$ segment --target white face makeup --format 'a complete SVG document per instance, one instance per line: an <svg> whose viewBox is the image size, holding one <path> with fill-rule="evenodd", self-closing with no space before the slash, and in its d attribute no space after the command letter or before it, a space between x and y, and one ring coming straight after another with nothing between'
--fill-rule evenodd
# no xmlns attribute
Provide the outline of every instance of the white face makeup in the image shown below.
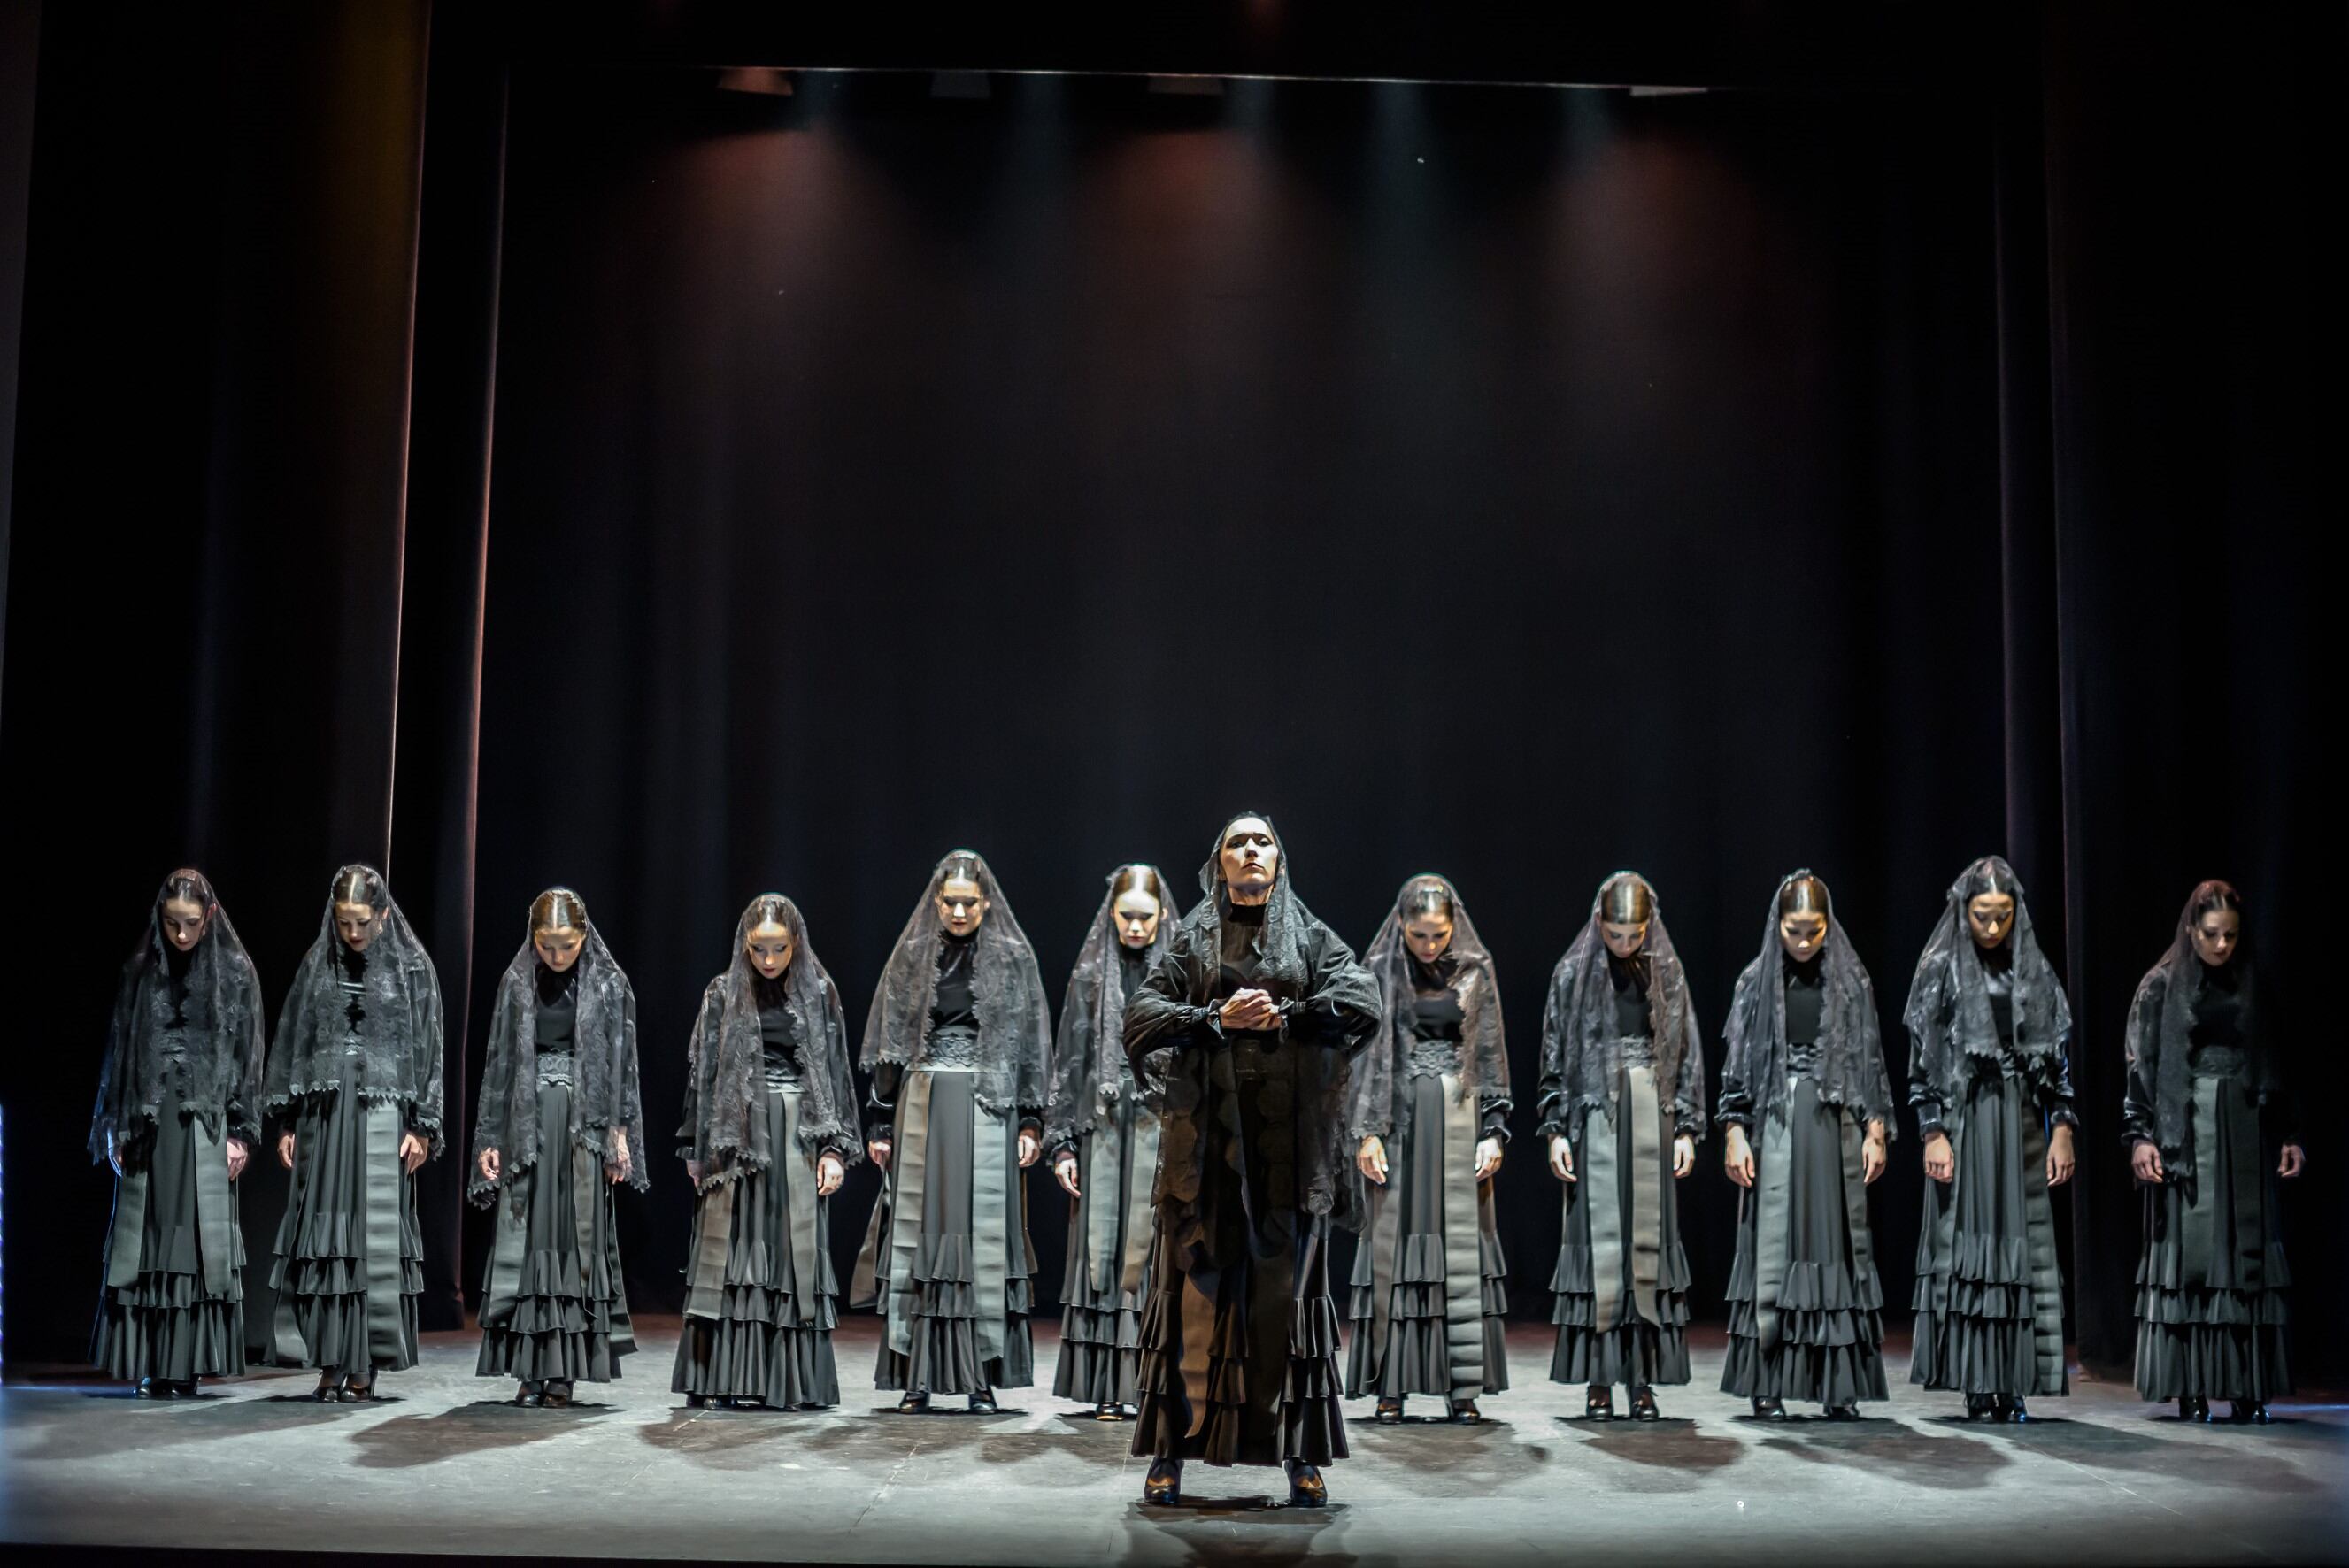
<svg viewBox="0 0 2349 1568"><path fill-rule="evenodd" d="M1257 817L1242 817L1228 825L1218 855L1219 868L1235 903L1245 904L1261 903L1267 901L1277 876L1279 851L1268 822Z"/></svg>
<svg viewBox="0 0 2349 1568"><path fill-rule="evenodd" d="M1968 902L1967 913L1970 931L1975 944L1984 949L1993 949L2002 944L2013 929L2016 915L2016 902L2011 894L1994 892L1976 895Z"/></svg>
<svg viewBox="0 0 2349 1568"><path fill-rule="evenodd" d="M550 970L557 974L567 973L576 962L584 948L585 932L566 925L543 929L533 933L533 942L540 961Z"/></svg>
<svg viewBox="0 0 2349 1568"><path fill-rule="evenodd" d="M789 928L771 920L754 927L745 938L745 953L753 967L761 977L771 980L781 977L788 968L795 954L795 939Z"/></svg>
<svg viewBox="0 0 2349 1568"><path fill-rule="evenodd" d="M936 902L941 923L948 933L957 937L967 937L979 928L988 906L978 882L967 877L949 877L941 885Z"/></svg>
<svg viewBox="0 0 2349 1568"><path fill-rule="evenodd" d="M1148 948L1154 940L1163 914L1163 910L1157 900L1138 886L1119 894L1112 909L1119 941L1125 947L1137 950Z"/></svg>
<svg viewBox="0 0 2349 1568"><path fill-rule="evenodd" d="M2198 955L2203 963L2213 967L2221 966L2231 960L2240 944L2241 923L2240 912L2231 909L2213 909L2204 913L2191 929L2190 935Z"/></svg>
<svg viewBox="0 0 2349 1568"><path fill-rule="evenodd" d="M178 951L190 952L201 942L208 924L208 915L203 906L191 900L174 898L165 901L160 909L160 923L165 937Z"/></svg>
<svg viewBox="0 0 2349 1568"><path fill-rule="evenodd" d="M338 903L335 905L334 921L337 934L347 948L356 953L364 953L378 931L377 913L370 905L364 903Z"/></svg>

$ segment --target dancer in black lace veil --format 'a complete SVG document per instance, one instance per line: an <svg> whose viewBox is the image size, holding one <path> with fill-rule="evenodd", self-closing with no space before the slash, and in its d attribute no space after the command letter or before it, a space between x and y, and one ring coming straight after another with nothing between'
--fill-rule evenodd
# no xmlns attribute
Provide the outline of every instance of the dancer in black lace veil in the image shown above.
<svg viewBox="0 0 2349 1568"><path fill-rule="evenodd" d="M1740 975L1733 995L1717 1119L1726 1127L1724 1167L1741 1193L1737 1247L1728 1295L1730 1340L1722 1390L1748 1398L1757 1417L1784 1420L1787 1398L1819 1404L1830 1418L1857 1419L1858 1399L1888 1398L1881 1352L1881 1285L1874 1257L1866 1190L1884 1170L1893 1105L1872 984L1837 920L1825 882L1800 870L1782 881L1774 895L1761 951Z"/></svg>
<svg viewBox="0 0 2349 1568"><path fill-rule="evenodd" d="M486 1053L472 1162L471 1197L495 1214L480 1315L483 1336L476 1373L518 1379L518 1405L567 1406L577 1381L605 1382L619 1377L619 1359L636 1348L622 1276L611 1187L623 1181L647 1188L633 988L574 891L555 887L531 904L525 941L499 982Z"/></svg>
<svg viewBox="0 0 2349 1568"><path fill-rule="evenodd" d="M1122 1044L1123 1017L1127 999L1168 945L1178 922L1164 876L1155 866L1133 862L1113 872L1072 971L1056 1038L1043 1138L1058 1181L1071 1196L1071 1219L1064 1271L1062 1337L1053 1393L1093 1405L1097 1419L1122 1419L1137 1402L1140 1310L1148 1292L1151 1187L1160 1144L1159 1115L1134 1078Z"/></svg>
<svg viewBox="0 0 2349 1568"><path fill-rule="evenodd" d="M1601 882L1585 925L1553 973L1545 1012L1538 1131L1554 1173L1566 1184L1560 1251L1551 1284L1557 1336L1550 1374L1552 1381L1586 1386L1586 1417L1612 1418L1612 1384L1625 1384L1632 1419L1658 1419L1653 1387L1690 1381L1685 1334L1690 1272L1680 1233L1674 1181L1692 1170L1702 1127L1702 1047L1685 978L1651 885L1639 874L1621 871Z"/></svg>
<svg viewBox="0 0 2349 1568"><path fill-rule="evenodd" d="M875 1387L902 1391L901 1413L925 1412L934 1394L967 1394L973 1410L995 1409L992 1389L1030 1385L1033 1254L1026 1222L1024 1170L1039 1157L1050 1033L1050 1011L1032 950L984 860L960 849L941 860L887 962L865 1024L861 1064L872 1074L870 1152L889 1172L851 1285L853 1305L876 1301L886 1320Z"/></svg>
<svg viewBox="0 0 2349 1568"><path fill-rule="evenodd" d="M320 1368L316 1398L350 1401L372 1397L377 1372L413 1367L417 1355L417 1305L423 1289L422 1238L416 1210L414 1172L442 1143L442 1020L439 983L428 954L404 918L379 872L352 864L336 872L317 936L297 972L270 1050L265 1105L281 1161L294 1173L270 1281L277 1295L272 1352L278 1363Z"/></svg>
<svg viewBox="0 0 2349 1568"><path fill-rule="evenodd" d="M1971 1418L2011 1421L2028 1420L2027 1396L2069 1393L2062 1321L2062 1284L2049 1191L2073 1174L2075 1116L2066 1048L2072 1018L2064 989L2037 943L2023 886L2005 861L1991 855L1972 862L1953 884L1917 969L1903 1017L1912 1040L1909 1101L1917 1109L1928 1180L1916 1274L1911 1382L1964 1392Z"/></svg>
<svg viewBox="0 0 2349 1568"><path fill-rule="evenodd" d="M830 1250L829 1199L862 1153L843 1008L836 987L808 940L804 920L793 901L771 892L754 898L738 921L730 965L707 986L690 1043L679 1151L698 1193L685 1319L672 1385L691 1405L787 1409L833 1407L840 1398L833 1342L839 1291Z"/></svg>
<svg viewBox="0 0 2349 1568"><path fill-rule="evenodd" d="M2290 1283L2274 1181L2298 1176L2304 1163L2295 1105L2286 1094L2243 928L2242 900L2231 884L2209 880L2193 889L2168 951L2137 988L2127 1025L2124 1130L2144 1201L2143 1246L2137 1277L2136 1381L2147 1400L2176 1400L2185 1419L2209 1420L2210 1398L2227 1398L2235 1421L2266 1423L2268 1399L2292 1392L2285 1292Z"/></svg>
<svg viewBox="0 0 2349 1568"><path fill-rule="evenodd" d="M109 1030L90 1135L92 1158L110 1163L119 1179L91 1361L108 1376L132 1380L142 1398L191 1396L201 1377L241 1374L245 1368L242 1271L245 1260L235 1184L260 1137L264 1007L254 967L206 878L183 867L169 875L150 905L146 933L124 966Z"/></svg>
<svg viewBox="0 0 2349 1568"><path fill-rule="evenodd" d="M1292 1502L1316 1506L1327 1500L1319 1467L1347 1454L1340 1402L1337 1314L1328 1294L1326 1246L1330 1222L1354 1222L1353 1175L1344 1135L1350 1064L1380 1024L1378 985L1338 935L1310 913L1291 890L1289 860L1268 819L1252 812L1227 821L1200 873L1206 898L1194 908L1127 1006L1123 1037L1138 1080L1164 1084L1153 1279L1142 1325L1140 1402L1133 1453L1153 1459L1143 1501L1169 1504L1180 1498L1182 1461L1284 1466Z"/></svg>
<svg viewBox="0 0 2349 1568"><path fill-rule="evenodd" d="M1495 1222L1492 1181L1501 1163L1511 1102L1502 1012L1493 961L1452 883L1432 873L1407 880L1363 958L1382 993L1382 1027L1355 1064L1348 1132L1367 1191L1368 1225L1352 1271L1347 1395L1378 1398L1376 1420L1398 1423L1412 1393L1443 1397L1452 1420L1470 1424L1480 1418L1475 1398L1506 1389L1506 1268Z"/></svg>

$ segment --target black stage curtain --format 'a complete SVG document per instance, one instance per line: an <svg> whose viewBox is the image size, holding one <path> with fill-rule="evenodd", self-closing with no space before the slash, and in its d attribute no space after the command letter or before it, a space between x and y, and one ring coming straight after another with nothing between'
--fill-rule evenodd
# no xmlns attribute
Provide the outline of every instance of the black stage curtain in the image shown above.
<svg viewBox="0 0 2349 1568"><path fill-rule="evenodd" d="M1493 945L1529 1135L1543 985L1607 872L1636 865L1655 881L1688 964L1718 1075L1718 1026L1778 875L1807 863L1832 883L1904 1058L1897 1013L1943 888L1971 857L2014 858L2073 986L2085 1123L2074 1208L2082 1350L2125 1364L2136 1204L2114 1139L2120 1026L2188 885L2235 876L2251 895L2261 954L2286 977L2308 972L2312 577L2301 545L2341 346L2337 235L2313 195L2339 144L2318 66L2339 56L2337 17L2243 11L2226 36L2092 7L2017 28L1986 77L1920 71L1857 91L1847 71L1768 91L1630 97L1621 93L1330 81L1232 82L1217 96L1154 91L1132 78L997 76L982 98L937 95L928 74L805 75L789 98L714 91L707 73L590 68L484 14L331 7L297 29L250 6L83 13L44 36L0 799L41 828L32 878L46 896L23 945L47 1050L8 1061L8 1309L26 1343L70 1356L86 1327L107 1185L77 1154L113 965L141 900L176 859L215 872L274 993L314 929L317 884L343 859L387 854L450 993L452 1060L476 1042L526 906L551 882L583 893L638 986L654 1191L622 1201L632 1296L674 1307L689 1197L669 1139L686 1035L743 901L768 886L807 908L815 946L861 1011L936 856L968 843L989 854L1055 987L1114 862L1156 860L1185 887L1224 812L1246 805L1281 821L1304 897L1359 944L1410 872L1452 875ZM2343 1281L2316 1243L2349 1197L2322 1131L2294 1202L2304 1365L2338 1367ZM1502 1178L1522 1312L1544 1315L1558 1196L1528 1135ZM1733 1243L1716 1141L1682 1189L1705 1305L1717 1299ZM1878 1190L1889 1300L1905 1304L1921 1179L1911 1129ZM459 1274L454 1163L432 1186L435 1305L445 1316ZM1061 1240L1057 1189L1031 1188L1041 1298L1056 1300ZM2234 67L2180 105L2171 67L2221 48ZM834 1235L845 1258L876 1184L851 1181ZM2313 1103L2342 1087L2333 1056L2301 1052ZM19 1224L32 1171L49 1223Z"/></svg>

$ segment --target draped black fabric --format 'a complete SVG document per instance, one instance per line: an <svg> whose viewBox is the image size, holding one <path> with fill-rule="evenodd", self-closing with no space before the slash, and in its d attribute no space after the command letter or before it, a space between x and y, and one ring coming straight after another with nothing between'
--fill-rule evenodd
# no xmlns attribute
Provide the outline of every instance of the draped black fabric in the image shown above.
<svg viewBox="0 0 2349 1568"><path fill-rule="evenodd" d="M159 1100L167 1093L200 1118L212 1135L259 1145L266 1007L253 964L207 880L189 871L169 878L150 906L147 931L124 966L106 1047L89 1137L90 1158L99 1162L157 1122ZM191 953L178 956L161 930L162 904L181 877L191 878L206 914L204 934Z"/></svg>
<svg viewBox="0 0 2349 1568"><path fill-rule="evenodd" d="M1809 1073L1820 1102L1847 1107L1863 1121L1882 1119L1891 1134L1895 1103L1882 1049L1878 1013L1871 980L1841 923L1831 914L1820 955L1820 1019ZM1773 893L1761 949L1738 976L1726 1027L1722 1093L1716 1120L1753 1125L1765 1122L1774 1103L1785 1094L1788 1060L1787 1000L1784 980L1785 954L1779 935L1779 901L1788 885L1812 873L1799 870L1782 880Z"/></svg>
<svg viewBox="0 0 2349 1568"><path fill-rule="evenodd" d="M1180 924L1167 880L1155 866L1143 864L1154 885L1166 892L1149 946L1133 954L1123 947L1115 919L1115 873L1090 927L1071 975L1055 1039L1042 1136L1047 1153L1075 1146L1078 1137L1093 1130L1097 1106L1111 1106L1141 1091L1123 1046L1123 1019L1129 989L1122 967L1138 959L1144 973L1167 950Z"/></svg>
<svg viewBox="0 0 2349 1568"><path fill-rule="evenodd" d="M1749 914L1724 893L1808 860L1837 882L1864 954L1913 953L1952 864L1998 844L2033 887L2041 939L2073 991L2085 1148L2108 1147L2129 998L2185 885L2227 875L2259 909L2267 971L2286 981L2321 964L2318 595L2346 334L2337 206L2339 7L2023 6L1960 28L1941 10L1745 7L1736 28L1690 29L1633 6L1515 20L1461 7L1407 31L1203 7L1162 28L1112 8L1061 25L965 16L947 34L836 9L432 7L373 0L47 5L41 20L0 711L0 799L43 910L22 936L37 1037L91 1047L0 1057L11 1177L55 1212L6 1230L9 1330L21 1355L75 1353L88 1303L49 1296L103 1222L106 1191L43 1181L86 1141L89 1062L118 976L112 929L161 867L194 859L236 892L240 930L264 974L288 975L311 934L317 872L349 859L390 871L447 988L446 1114L463 1126L492 987L510 948L471 915L560 879L606 889L647 1020L688 1017L745 885L791 885L822 926L843 987L864 994L905 911L868 861L874 843L986 841L1048 948L1070 952L1099 892L1083 868L1168 845L1234 796L1269 798L1311 843L1388 847L1316 870L1316 907L1368 931L1406 863L1442 863L1472 888L1520 1018L1555 954L1557 892L1630 861L1665 885L1699 1013L1722 1016ZM2083 1352L2125 1365L2138 1222L2125 1168L2088 1156L2071 1194ZM1237 71L1221 98L1146 93L1139 78L999 76L985 102L929 100L929 67ZM912 73L808 72L790 99L712 92L706 74L600 68L616 60L912 64ZM463 1172L448 1161L419 1179L428 1276L452 1280ZM1687 1242L1700 1279L1727 1277L1730 1197L1689 1184ZM1902 1157L1883 1181L1885 1287L1898 1297L1920 1173ZM1555 1196L1506 1191L1500 1222L1516 1256L1549 1243ZM1658 97L1455 84L1591 77L1742 88ZM681 1181L615 1204L648 1243L688 1221ZM2315 1216L2349 1205L2349 1167L2321 1160L2283 1202ZM2308 1305L2294 1321L2311 1380L2349 1340ZM674 1306L669 1255L630 1243L631 1290ZM265 1160L241 1182L258 1253L283 1182ZM2311 1037L2303 991L2274 989L2275 1038ZM2340 1053L2305 1052L2313 1103L2341 1098ZM647 1053L646 1093L682 1096L682 1052ZM2304 1304L2339 1302L2333 1257L2303 1253ZM134 754L95 690L139 704Z"/></svg>
<svg viewBox="0 0 2349 1568"><path fill-rule="evenodd" d="M1364 954L1362 964L1379 985L1382 1008L1381 1030L1353 1066L1346 1137L1357 1143L1366 1136L1391 1138L1411 1122L1405 1067L1413 1040L1414 960L1402 936L1413 885L1428 881L1440 885L1452 908L1453 937L1439 960L1447 986L1459 998L1459 1095L1505 1124L1512 1104L1501 999L1493 960L1454 889L1444 877L1414 877L1406 882Z"/></svg>
<svg viewBox="0 0 2349 1568"><path fill-rule="evenodd" d="M2173 1164L2189 1151L2191 1047L2199 1002L2223 984L2199 959L2191 936L2196 904L2189 899L2168 950L2139 984L2128 1012L2125 1037L2127 1073L2120 1131L2128 1141L2151 1140ZM2282 1063L2261 1014L2258 975L2247 933L2229 959L2231 1046L2242 1054L2243 1076L2262 1111L2271 1108L2286 1138L2298 1136L2299 1108L2284 1104Z"/></svg>

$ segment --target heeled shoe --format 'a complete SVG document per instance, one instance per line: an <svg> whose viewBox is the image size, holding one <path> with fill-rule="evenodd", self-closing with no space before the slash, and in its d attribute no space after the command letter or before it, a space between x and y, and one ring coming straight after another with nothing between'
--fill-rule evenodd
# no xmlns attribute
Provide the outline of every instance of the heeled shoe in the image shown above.
<svg viewBox="0 0 2349 1568"><path fill-rule="evenodd" d="M928 1414L930 1408L931 1397L927 1389L909 1389L905 1393L896 1408L896 1413L903 1415L916 1415Z"/></svg>
<svg viewBox="0 0 2349 1568"><path fill-rule="evenodd" d="M133 1398L139 1399L154 1399L169 1397L160 1391L160 1380L152 1377L142 1377L137 1380L133 1391Z"/></svg>
<svg viewBox="0 0 2349 1568"><path fill-rule="evenodd" d="M1159 1458L1154 1460L1146 1476L1142 1501L1147 1505L1172 1506L1179 1502L1182 1475L1182 1460L1178 1459Z"/></svg>
<svg viewBox="0 0 2349 1568"><path fill-rule="evenodd" d="M1777 1422L1785 1421L1789 1418L1784 1406L1783 1399L1776 1397L1753 1398L1751 1402L1754 1417L1757 1419Z"/></svg>
<svg viewBox="0 0 2349 1568"><path fill-rule="evenodd" d="M571 1382L549 1379L543 1386L542 1397L543 1407L556 1408L568 1408L574 1404L574 1387Z"/></svg>
<svg viewBox="0 0 2349 1568"><path fill-rule="evenodd" d="M1317 1467L1303 1460L1290 1460L1283 1461L1289 1489L1288 1501L1288 1506L1316 1508L1328 1506L1328 1495L1326 1483Z"/></svg>
<svg viewBox="0 0 2349 1568"><path fill-rule="evenodd" d="M1105 1401L1096 1404L1092 1418L1098 1421L1112 1422L1123 1420L1124 1417L1121 1405L1113 1401Z"/></svg>
<svg viewBox="0 0 2349 1568"><path fill-rule="evenodd" d="M343 1379L339 1374L330 1372L323 1374L311 1398L317 1403L327 1404L338 1402L341 1396Z"/></svg>
<svg viewBox="0 0 2349 1568"><path fill-rule="evenodd" d="M1823 1418L1827 1420L1850 1422L1862 1419L1855 1401L1840 1404L1829 1404L1823 1408Z"/></svg>
<svg viewBox="0 0 2349 1568"><path fill-rule="evenodd" d="M1378 1424L1393 1425L1402 1423L1404 1402L1402 1398L1382 1398L1378 1400L1373 1415L1373 1421Z"/></svg>
<svg viewBox="0 0 2349 1568"><path fill-rule="evenodd" d="M981 1387L972 1392L968 1398L968 1410L975 1414L998 1414L1000 1408L990 1388Z"/></svg>
<svg viewBox="0 0 2349 1568"><path fill-rule="evenodd" d="M374 1397L374 1377L371 1376L363 1381L354 1378L346 1380L340 1393L340 1401L346 1403L370 1402Z"/></svg>
<svg viewBox="0 0 2349 1568"><path fill-rule="evenodd" d="M1634 1386L1630 1391L1629 1417L1635 1421L1655 1421L1661 1418L1651 1386Z"/></svg>
<svg viewBox="0 0 2349 1568"><path fill-rule="evenodd" d="M2210 1418L2208 1399L2200 1397L2182 1397L2178 1400L2178 1418L2183 1421L2203 1424L2209 1423Z"/></svg>
<svg viewBox="0 0 2349 1568"><path fill-rule="evenodd" d="M171 1398L193 1398L199 1397L199 1380L191 1378L172 1381L169 1384Z"/></svg>
<svg viewBox="0 0 2349 1568"><path fill-rule="evenodd" d="M2238 1399L2231 1402L2230 1417L2235 1423L2264 1425L2272 1424L2273 1419L2265 1402L2261 1400Z"/></svg>
<svg viewBox="0 0 2349 1568"><path fill-rule="evenodd" d="M1611 1387L1596 1387L1589 1389L1586 1397L1585 1418L1590 1420L1610 1420L1614 1415Z"/></svg>
<svg viewBox="0 0 2349 1568"><path fill-rule="evenodd" d="M1999 1399L1996 1396L1968 1394L1966 1398L1966 1414L1969 1420L2003 1419L2003 1413L1999 1408Z"/></svg>
<svg viewBox="0 0 2349 1568"><path fill-rule="evenodd" d="M692 1409L703 1409L711 1408L714 1402L709 1396L689 1392L686 1397L686 1408Z"/></svg>
<svg viewBox="0 0 2349 1568"><path fill-rule="evenodd" d="M523 1408L541 1408L543 1403L543 1387L528 1382L523 1382L519 1385L517 1393L512 1402L516 1406Z"/></svg>
<svg viewBox="0 0 2349 1568"><path fill-rule="evenodd" d="M1471 1425L1480 1423L1483 1418L1481 1413L1474 1400L1463 1400L1451 1403L1448 1418L1454 1424Z"/></svg>
<svg viewBox="0 0 2349 1568"><path fill-rule="evenodd" d="M2024 1399L2020 1397L2001 1397L1996 1418L2011 1424L2025 1424L2031 1420Z"/></svg>

